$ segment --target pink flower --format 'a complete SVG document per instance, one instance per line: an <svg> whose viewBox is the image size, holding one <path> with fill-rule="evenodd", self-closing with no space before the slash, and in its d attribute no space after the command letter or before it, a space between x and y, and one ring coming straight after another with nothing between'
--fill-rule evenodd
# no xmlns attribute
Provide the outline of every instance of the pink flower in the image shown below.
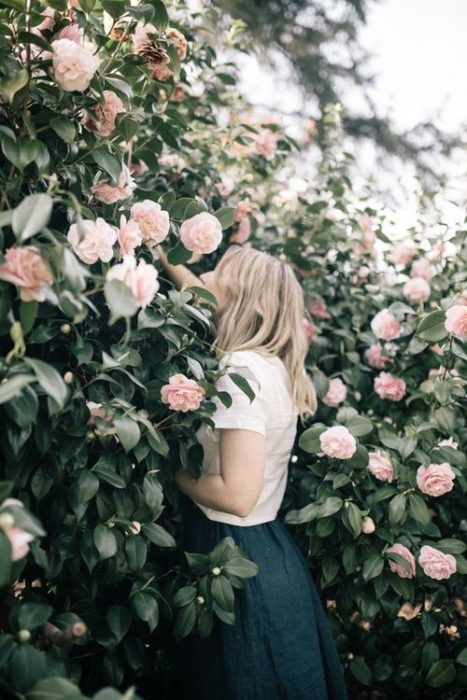
<svg viewBox="0 0 467 700"><path fill-rule="evenodd" d="M393 340L399 337L402 329L400 324L396 317L387 309L383 309L376 314L372 320L370 325L373 332L378 339L389 341Z"/></svg>
<svg viewBox="0 0 467 700"><path fill-rule="evenodd" d="M77 91L82 92L86 90L99 66L98 60L88 47L70 40L71 39L60 39L52 43L53 54L52 59L54 77L56 81L64 91Z"/></svg>
<svg viewBox="0 0 467 700"><path fill-rule="evenodd" d="M11 549L11 558L13 562L17 561L26 556L29 550L29 544L34 538L35 536L17 527L12 527L7 529L5 533L10 541Z"/></svg>
<svg viewBox="0 0 467 700"><path fill-rule="evenodd" d="M371 367L378 369L385 369L386 364L391 362L391 358L382 355L382 349L379 343L375 343L368 348L365 352L365 356L368 363Z"/></svg>
<svg viewBox="0 0 467 700"><path fill-rule="evenodd" d="M375 524L372 518L368 516L364 516L362 520L362 532L365 534L370 534L374 532L376 528Z"/></svg>
<svg viewBox="0 0 467 700"><path fill-rule="evenodd" d="M408 300L419 303L423 303L427 301L431 292L430 286L424 278L420 277L413 277L406 282L403 288L403 294Z"/></svg>
<svg viewBox="0 0 467 700"><path fill-rule="evenodd" d="M168 28L166 31L166 36L169 41L174 45L176 52L181 61L185 60L186 56L187 56L188 44L186 37L178 30L175 28Z"/></svg>
<svg viewBox="0 0 467 700"><path fill-rule="evenodd" d="M137 221L131 219L127 221L125 216L121 215L120 222L120 226L117 233L118 242L119 244L122 257L129 255L134 255L135 248L142 244L142 237L140 227Z"/></svg>
<svg viewBox="0 0 467 700"><path fill-rule="evenodd" d="M41 256L38 249L33 246L12 247L5 251L4 258L5 262L0 267L0 279L11 283L19 288L19 296L24 301L44 301L46 297L45 292L46 285L51 285L54 279L51 271L48 265Z"/></svg>
<svg viewBox="0 0 467 700"><path fill-rule="evenodd" d="M454 305L446 311L446 317L444 325L447 332L463 340L467 338L467 306L463 305Z"/></svg>
<svg viewBox="0 0 467 700"><path fill-rule="evenodd" d="M243 200L238 203L235 214L235 221L240 221L247 216L251 209L251 203L247 200Z"/></svg>
<svg viewBox="0 0 467 700"><path fill-rule="evenodd" d="M138 306L144 308L151 302L159 288L158 275L156 268L152 265L147 263L144 259L139 259L138 265L134 256L125 256L122 263L115 265L109 269L106 276L106 280L120 280L129 288Z"/></svg>
<svg viewBox="0 0 467 700"><path fill-rule="evenodd" d="M306 338L309 344L310 344L315 340L316 336L316 330L310 320L306 318L305 317L302 321L303 330L304 330Z"/></svg>
<svg viewBox="0 0 467 700"><path fill-rule="evenodd" d="M329 380L329 386L326 395L322 398L322 402L326 405L330 407L336 407L346 399L347 395L347 388L344 382L339 378L334 378Z"/></svg>
<svg viewBox="0 0 467 700"><path fill-rule="evenodd" d="M449 463L445 462L440 464L431 464L427 467L421 465L417 470L416 479L419 489L424 493L431 496L438 497L452 490L454 485L455 474L452 469Z"/></svg>
<svg viewBox="0 0 467 700"><path fill-rule="evenodd" d="M103 262L109 262L113 256L113 246L117 239L115 229L107 223L104 219L99 217L96 221L88 220L82 220L80 223L71 225L67 235L67 238L75 254L84 262L91 265L99 260Z"/></svg>
<svg viewBox="0 0 467 700"><path fill-rule="evenodd" d="M72 22L59 31L53 38L52 41L56 41L62 39L68 39L74 42L81 42L83 38L83 34L82 30L76 22Z"/></svg>
<svg viewBox="0 0 467 700"><path fill-rule="evenodd" d="M416 254L418 249L411 243L404 243L395 246L391 253L391 258L394 263L400 265L408 265Z"/></svg>
<svg viewBox="0 0 467 700"><path fill-rule="evenodd" d="M184 247L196 254L202 254L211 253L218 248L222 240L222 228L218 218L207 212L203 212L184 221L180 228L180 237Z"/></svg>
<svg viewBox="0 0 467 700"><path fill-rule="evenodd" d="M311 315L320 320L325 320L331 318L331 315L328 310L326 304L322 298L317 298L308 305L308 309Z"/></svg>
<svg viewBox="0 0 467 700"><path fill-rule="evenodd" d="M50 7L46 7L41 13L44 18L41 23L35 26L34 29L40 32L51 30L55 23L55 9Z"/></svg>
<svg viewBox="0 0 467 700"><path fill-rule="evenodd" d="M420 550L418 561L425 574L431 578L438 580L447 579L456 572L457 568L456 560L454 556L449 554L445 554L439 550L428 545L423 545Z"/></svg>
<svg viewBox="0 0 467 700"><path fill-rule="evenodd" d="M277 135L267 128L262 128L255 137L254 146L254 152L259 155L269 159L275 155L277 147Z"/></svg>
<svg viewBox="0 0 467 700"><path fill-rule="evenodd" d="M406 385L404 380L393 376L393 375L387 372L381 372L378 377L375 378L374 383L374 391L383 399L388 399L394 401L399 401L403 399L406 393Z"/></svg>
<svg viewBox="0 0 467 700"><path fill-rule="evenodd" d="M184 374L179 373L169 377L169 384L165 385L161 388L161 399L163 403L169 404L170 409L178 411L185 412L192 410L197 410L205 393L204 389L198 385L196 381L187 378Z"/></svg>
<svg viewBox="0 0 467 700"><path fill-rule="evenodd" d="M187 165L186 161L181 157L177 154L162 154L158 160L159 164L164 167L178 171L183 170Z"/></svg>
<svg viewBox="0 0 467 700"><path fill-rule="evenodd" d="M369 453L369 462L367 468L369 472L379 480L391 482L395 475L393 466L387 454L380 450L377 450Z"/></svg>
<svg viewBox="0 0 467 700"><path fill-rule="evenodd" d="M356 451L357 445L355 438L345 426L334 426L322 432L319 439L321 450L325 454L330 457L340 459L350 459Z"/></svg>
<svg viewBox="0 0 467 700"><path fill-rule="evenodd" d="M168 212L161 209L161 206L151 200L146 199L141 202L134 204L131 209L131 218L138 223L141 230L143 241L148 247L152 247L162 242L168 235L170 228L170 220Z"/></svg>
<svg viewBox="0 0 467 700"><path fill-rule="evenodd" d="M401 578L406 578L410 579L414 577L416 572L416 563L415 558L408 548L399 543L395 543L395 544L387 548L385 552L392 552L397 554L404 558L410 565L410 570L406 570L401 564L390 559L388 560L391 571L395 572Z"/></svg>
<svg viewBox="0 0 467 700"><path fill-rule="evenodd" d="M415 261L414 261L411 268L410 275L413 278L422 278L428 282L435 274L435 270L427 258L421 258Z"/></svg>
<svg viewBox="0 0 467 700"><path fill-rule="evenodd" d="M137 52L147 44L147 43L152 41L150 35L158 35L158 30L154 25L150 23L143 24L138 22L135 28L133 36L133 45L136 52Z"/></svg>
<svg viewBox="0 0 467 700"><path fill-rule="evenodd" d="M365 213L359 217L359 224L362 231L362 236L361 241L364 249L368 252L373 253L376 240L376 236L373 227L373 223L370 216Z"/></svg>
<svg viewBox="0 0 467 700"><path fill-rule="evenodd" d="M230 235L229 242L233 243L242 244L246 242L249 238L251 233L251 225L249 217L245 216L236 226L235 231Z"/></svg>
<svg viewBox="0 0 467 700"><path fill-rule="evenodd" d="M130 173L131 175L136 177L140 176L148 171L149 169L146 163L142 160L138 160L138 162L136 163L132 163L129 167Z"/></svg>
<svg viewBox="0 0 467 700"><path fill-rule="evenodd" d="M110 415L108 415L103 404L91 401L87 401L86 404L87 407L90 412L90 417L87 423L93 423L95 418L99 418L111 424L112 424L114 418ZM117 430L115 426L111 425L112 426L103 430L95 428L95 432L101 435L112 435L117 433Z"/></svg>
<svg viewBox="0 0 467 700"><path fill-rule="evenodd" d="M107 182L99 182L91 188L91 190L96 198L106 204L112 204L118 201L126 199L131 196L136 185L127 167L123 165L122 172L116 185L112 185Z"/></svg>
<svg viewBox="0 0 467 700"><path fill-rule="evenodd" d="M235 186L235 183L233 179L229 177L224 175L222 176L220 182L216 184L220 195L225 198L229 196L232 192Z"/></svg>
<svg viewBox="0 0 467 700"><path fill-rule="evenodd" d="M103 137L107 137L111 135L115 128L116 115L125 111L123 103L119 97L112 91L108 90L104 90L103 94L104 100L104 104L97 104L92 108L95 114L94 119L89 113L85 113L84 118L84 125L91 130Z"/></svg>

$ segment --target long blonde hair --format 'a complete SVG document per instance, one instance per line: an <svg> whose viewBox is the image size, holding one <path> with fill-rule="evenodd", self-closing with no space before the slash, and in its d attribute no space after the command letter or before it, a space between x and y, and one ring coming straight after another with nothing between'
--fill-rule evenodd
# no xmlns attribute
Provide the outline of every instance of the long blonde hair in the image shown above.
<svg viewBox="0 0 467 700"><path fill-rule="evenodd" d="M222 256L215 269L216 283L222 290L225 301L217 313L215 321L217 336L214 344L219 354L229 353L235 350L254 350L263 354L279 356L288 370L292 391L292 399L302 420L316 412L317 402L315 387L305 370L305 361L309 346L303 327L305 312L303 291L291 267L280 260L264 252L247 247L233 246Z"/></svg>

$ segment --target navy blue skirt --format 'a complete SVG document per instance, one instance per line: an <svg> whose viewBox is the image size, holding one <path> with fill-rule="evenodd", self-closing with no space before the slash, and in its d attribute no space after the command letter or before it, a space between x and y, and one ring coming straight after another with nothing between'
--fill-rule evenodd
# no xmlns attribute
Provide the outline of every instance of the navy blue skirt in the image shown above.
<svg viewBox="0 0 467 700"><path fill-rule="evenodd" d="M284 523L279 519L253 526L238 526L212 521L196 506L190 503L185 513L183 550L207 554L223 537L230 536L260 568L257 576L246 581L245 589L235 589L235 625L229 625L215 618L213 633L205 640L194 633L177 644L176 657L176 685L174 697L178 700L348 700L342 666L327 617L304 556Z"/></svg>

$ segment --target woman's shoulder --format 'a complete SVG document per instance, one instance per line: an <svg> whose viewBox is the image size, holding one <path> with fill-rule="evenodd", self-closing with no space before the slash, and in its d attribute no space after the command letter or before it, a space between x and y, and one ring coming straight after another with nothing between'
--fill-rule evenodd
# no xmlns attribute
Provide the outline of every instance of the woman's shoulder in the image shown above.
<svg viewBox="0 0 467 700"><path fill-rule="evenodd" d="M278 356L268 355L259 351L250 349L241 349L239 350L235 350L229 353L221 359L219 364L222 366L231 365L239 366L243 365L250 366L252 365L259 368L272 364L282 364L282 362Z"/></svg>

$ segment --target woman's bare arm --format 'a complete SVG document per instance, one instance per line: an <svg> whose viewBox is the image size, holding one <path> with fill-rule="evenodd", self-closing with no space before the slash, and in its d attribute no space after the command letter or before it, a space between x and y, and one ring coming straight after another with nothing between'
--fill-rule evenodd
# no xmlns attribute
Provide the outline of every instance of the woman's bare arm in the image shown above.
<svg viewBox="0 0 467 700"><path fill-rule="evenodd" d="M158 244L157 248L160 259L166 271L176 287L180 289L184 287L198 286L203 287L205 286L200 278L193 273L189 268L182 264L174 265L170 264L166 254L162 247Z"/></svg>

